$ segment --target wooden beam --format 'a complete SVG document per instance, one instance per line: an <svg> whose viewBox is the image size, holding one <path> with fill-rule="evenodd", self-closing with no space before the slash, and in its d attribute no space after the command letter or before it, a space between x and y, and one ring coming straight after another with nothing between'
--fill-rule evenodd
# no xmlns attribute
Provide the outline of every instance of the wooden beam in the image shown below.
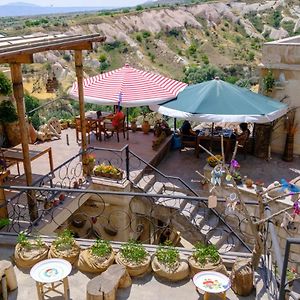
<svg viewBox="0 0 300 300"><path fill-rule="evenodd" d="M79 101L80 117L81 126L82 140L82 150L84 154L87 148L86 137L86 123L85 119L84 102L83 80L83 68L82 61L83 63L82 51L80 50L76 50L75 53L75 62L76 72L78 87L78 97ZM83 155L83 159L86 156L84 155ZM84 163L84 159L83 160Z"/></svg>
<svg viewBox="0 0 300 300"><path fill-rule="evenodd" d="M57 50L75 50L73 51L78 50L93 50L93 43L91 42L86 42L84 43L83 43L79 45L72 46L70 47L71 46L62 47L59 49Z"/></svg>
<svg viewBox="0 0 300 300"><path fill-rule="evenodd" d="M10 58L5 59L1 60L1 63L17 63L26 64L30 64L34 62L33 59L33 54L20 54L22 55L17 55Z"/></svg>
<svg viewBox="0 0 300 300"><path fill-rule="evenodd" d="M54 38L49 40L26 43L26 40L21 44L12 45L0 47L0 64L8 60L11 61L11 59L19 55L28 54L32 54L52 50L71 50L77 47L81 48L81 45L85 45L88 49L83 50L90 50L89 42L91 44L95 42L104 42L107 38L99 35L91 35L89 36L81 36L69 37L67 36L63 38Z"/></svg>
<svg viewBox="0 0 300 300"><path fill-rule="evenodd" d="M24 95L22 76L21 64L15 63L10 65L11 71L11 77L13 85L13 91L14 97L16 101L17 106L17 110L19 121L19 125L20 129L22 146L23 156L23 161L24 169L26 177L26 181L28 186L32 185L32 173L29 152L29 145L28 147L29 142L28 131L26 124L25 114ZM27 193L27 200L30 218L31 222L32 221L36 220L38 216L37 203L35 198L33 192L29 191Z"/></svg>

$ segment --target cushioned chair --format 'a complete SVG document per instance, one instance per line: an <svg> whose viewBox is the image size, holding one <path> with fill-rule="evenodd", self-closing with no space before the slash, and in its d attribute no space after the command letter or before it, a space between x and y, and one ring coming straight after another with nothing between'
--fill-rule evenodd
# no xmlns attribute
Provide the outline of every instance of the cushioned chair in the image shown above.
<svg viewBox="0 0 300 300"><path fill-rule="evenodd" d="M112 137L116 132L117 138L118 143L120 141L119 137L119 133L123 133L124 140L126 136L125 137L126 126L125 119L126 121L126 117L124 114L124 118L120 120L118 125L117 127L113 127L111 122L104 122L103 126L104 126L105 137L108 138Z"/></svg>

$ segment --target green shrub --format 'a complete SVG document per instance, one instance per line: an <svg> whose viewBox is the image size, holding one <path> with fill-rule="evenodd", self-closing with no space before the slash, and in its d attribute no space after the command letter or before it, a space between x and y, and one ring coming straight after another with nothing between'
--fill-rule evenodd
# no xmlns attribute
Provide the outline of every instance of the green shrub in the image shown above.
<svg viewBox="0 0 300 300"><path fill-rule="evenodd" d="M136 7L136 11L142 11L144 9L142 5L137 5Z"/></svg>
<svg viewBox="0 0 300 300"><path fill-rule="evenodd" d="M2 95L6 96L11 94L12 92L12 84L11 82L8 78L4 73L0 71L0 95Z"/></svg>
<svg viewBox="0 0 300 300"><path fill-rule="evenodd" d="M170 241L166 241L164 245L160 245L157 250L155 254L157 258L158 261L164 265L170 268L174 267L178 262L179 260L179 251L173 246L172 245Z"/></svg>
<svg viewBox="0 0 300 300"><path fill-rule="evenodd" d="M102 257L106 257L110 255L112 251L112 248L109 242L105 240L97 239L95 243L92 245L91 250L91 251L94 256Z"/></svg>
<svg viewBox="0 0 300 300"><path fill-rule="evenodd" d="M0 103L0 121L2 121L4 123L12 123L18 120L18 117L16 109L13 103L9 100L5 100Z"/></svg>
<svg viewBox="0 0 300 300"><path fill-rule="evenodd" d="M193 252L193 256L195 260L195 261L201 265L205 265L207 263L216 263L219 261L220 257L218 251L214 245L204 245L203 243L199 242L195 245L195 251Z"/></svg>

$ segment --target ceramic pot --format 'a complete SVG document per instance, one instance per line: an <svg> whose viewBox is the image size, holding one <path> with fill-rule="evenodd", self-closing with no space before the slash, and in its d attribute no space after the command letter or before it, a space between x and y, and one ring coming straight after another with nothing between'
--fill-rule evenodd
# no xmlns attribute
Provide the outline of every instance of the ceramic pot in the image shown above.
<svg viewBox="0 0 300 300"><path fill-rule="evenodd" d="M144 121L142 125L142 129L144 134L148 134L150 130L150 125L148 121Z"/></svg>
<svg viewBox="0 0 300 300"><path fill-rule="evenodd" d="M131 122L131 128L132 132L136 132L137 128L137 126L136 122Z"/></svg>

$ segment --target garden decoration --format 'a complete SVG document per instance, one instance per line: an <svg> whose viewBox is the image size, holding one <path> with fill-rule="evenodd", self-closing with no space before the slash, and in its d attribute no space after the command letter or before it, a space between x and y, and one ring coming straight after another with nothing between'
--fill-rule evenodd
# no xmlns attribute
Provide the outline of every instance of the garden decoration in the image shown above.
<svg viewBox="0 0 300 300"><path fill-rule="evenodd" d="M108 241L97 239L93 245L89 248L81 251L79 257L77 264L78 269L83 272L100 273L104 272L109 266L113 264L114 260L114 252L111 245Z"/></svg>
<svg viewBox="0 0 300 300"><path fill-rule="evenodd" d="M41 238L29 239L27 235L23 232L19 232L17 240L17 243L15 247L14 258L15 262L18 267L26 268L30 268L37 263L45 259L47 259L49 249L45 242L42 241Z"/></svg>
<svg viewBox="0 0 300 300"><path fill-rule="evenodd" d="M219 185L220 187L221 183L221 178L225 172L222 168L222 167L218 165L216 166L215 166L211 173L212 177L211 175L211 182L214 186Z"/></svg>
<svg viewBox="0 0 300 300"><path fill-rule="evenodd" d="M119 251L116 256L116 263L125 266L127 271L129 275L134 277L137 276L142 276L149 272L151 269L150 265L151 259L150 255L142 244L133 240L131 240L124 244Z"/></svg>
<svg viewBox="0 0 300 300"><path fill-rule="evenodd" d="M179 255L179 251L171 245L170 241L167 241L164 245L160 245L157 250L152 261L152 268L156 275L163 278L174 282L185 279L189 274L189 266L187 260L181 255Z"/></svg>
<svg viewBox="0 0 300 300"><path fill-rule="evenodd" d="M223 161L223 156L221 155L211 155L213 156L209 156L207 159L207 163L210 164L208 165L214 168L217 164L221 163L222 159Z"/></svg>
<svg viewBox="0 0 300 300"><path fill-rule="evenodd" d="M51 258L61 258L66 260L73 264L77 261L80 251L80 249L75 240L73 235L71 231L67 229L66 229L59 233L57 238L52 242L49 252L48 257Z"/></svg>
<svg viewBox="0 0 300 300"><path fill-rule="evenodd" d="M235 193L231 193L228 198L227 196L226 199L226 203L225 214L228 215L233 214L234 212L238 201L237 196Z"/></svg>
<svg viewBox="0 0 300 300"><path fill-rule="evenodd" d="M297 209L299 204L297 203L292 206L279 210L267 217L264 214L264 205L277 200L290 196L295 204L296 195L300 194L298 191L299 187L292 183L287 183L284 179L281 183L276 182L266 189L263 188L264 184L262 181L256 182L256 193L259 210L259 216L255 221L251 216L251 214L242 197L241 196L241 192L233 179L235 174L233 172L237 171L239 165L235 159L237 152L238 143L236 143L232 156L230 168L221 160L219 163L225 171L225 182L230 183L230 189L234 191L226 198L227 204L225 211L226 214L235 214L236 206L238 203L239 205L238 215L242 215L248 223L249 226L252 233L254 243L254 247L252 252L251 263L252 268L256 270L258 268L261 256L265 250L262 237L265 233L265 225L269 220L273 220L275 216L285 214L285 218L287 218L287 222L283 222L282 226L291 227L292 223L299 219L300 221L300 215L292 213L293 222L288 221L290 213L284 214L289 210L298 211ZM218 187L218 185L214 185L209 178L197 171L197 172L205 181L210 183L212 186L211 190ZM209 156L216 156L199 143L199 147L205 151ZM221 153L224 153L223 140L221 136Z"/></svg>
<svg viewBox="0 0 300 300"><path fill-rule="evenodd" d="M222 260L218 252L218 251L214 245L206 245L200 242L198 242L194 247L194 248L193 252L191 256L189 256L188 260L191 271L191 275L193 276L198 273L200 272L207 271L214 271L222 273L227 276L228 274L226 268L222 262Z"/></svg>
<svg viewBox="0 0 300 300"><path fill-rule="evenodd" d="M82 160L83 166L83 173L87 176L91 176L93 174L93 170L95 166L96 159L94 154L90 153L89 153L85 155L83 161Z"/></svg>

